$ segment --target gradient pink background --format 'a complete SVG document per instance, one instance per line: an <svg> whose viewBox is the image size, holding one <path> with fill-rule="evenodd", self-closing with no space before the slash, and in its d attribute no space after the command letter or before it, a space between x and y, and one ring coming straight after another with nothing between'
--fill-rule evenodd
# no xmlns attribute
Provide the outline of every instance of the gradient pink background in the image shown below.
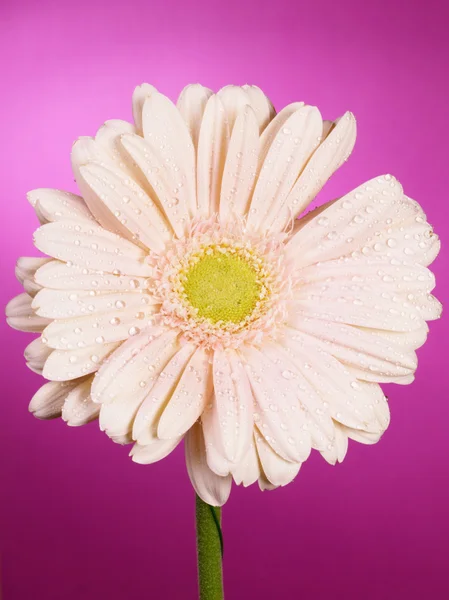
<svg viewBox="0 0 449 600"><path fill-rule="evenodd" d="M392 172L404 184L407 194L419 200L444 242L448 225L448 5L442 1L324 1L154 2L134 0L60 2L3 0L0 17L0 52L4 65L1 79L2 165L1 304L21 290L13 272L17 256L33 254L31 236L38 223L25 199L25 191L44 186L74 189L68 153L76 136L93 134L104 119L131 118L130 100L134 86L146 80L174 99L185 84L197 81L216 89L227 83L260 85L278 108L297 99L318 105L325 118L335 118L350 108L358 117L359 137L353 157L320 194L320 202L338 196L378 174ZM331 468L315 453L292 485L274 492L235 488L224 511L226 598L371 600L445 598L449 592L448 566L449 534L448 422L448 318L432 324L429 341L421 351L416 383L409 387L389 386L393 424L374 448L351 443L345 463ZM9 329L2 320L1 476L0 522L4 600L192 599L196 598L194 499L180 450L159 464L145 467L131 463L126 449L115 445L94 424L73 430L60 421L40 422L27 413L27 403L42 381L25 367L21 353L31 337ZM447 249L445 245L434 266L439 300L447 302L449 293Z"/></svg>

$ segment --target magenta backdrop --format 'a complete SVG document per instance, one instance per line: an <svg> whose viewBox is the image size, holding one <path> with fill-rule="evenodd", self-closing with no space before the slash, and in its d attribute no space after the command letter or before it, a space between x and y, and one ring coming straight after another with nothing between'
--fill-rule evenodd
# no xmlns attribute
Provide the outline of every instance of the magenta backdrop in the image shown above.
<svg viewBox="0 0 449 600"><path fill-rule="evenodd" d="M393 172L404 185L407 193L420 202L443 240L448 231L448 66L447 5L443 0L354 2L349 0L300 3L294 0L205 2L124 0L63 2L2 0L0 54L4 62L1 96L2 232L0 236L2 269L1 305L21 290L13 272L16 256L33 255L32 234L38 223L25 199L25 191L38 187L74 188L69 156L72 141L79 135L91 135L106 118L131 118L130 99L134 86L146 80L174 99L185 83L198 82L216 89L227 83L260 85L278 108L297 99L318 105L325 118L335 118L350 108L358 118L359 137L353 156L322 192L319 202L338 196L378 174ZM448 597L449 484L448 471L448 318L441 321L432 324L429 342L420 350L417 380L411 387L389 386L392 424L379 445L371 447L351 443L345 463L333 468L314 454L293 484L274 492L235 488L224 511L226 598L386 600ZM136 466L127 456L127 449L113 444L94 424L72 430L60 421L38 422L26 411L29 400L42 381L25 367L21 353L31 337L11 330L2 322L1 475L1 524L4 600L195 599L196 593L194 501L181 450L155 466ZM449 300L447 246L433 265L438 281L436 293L441 301Z"/></svg>

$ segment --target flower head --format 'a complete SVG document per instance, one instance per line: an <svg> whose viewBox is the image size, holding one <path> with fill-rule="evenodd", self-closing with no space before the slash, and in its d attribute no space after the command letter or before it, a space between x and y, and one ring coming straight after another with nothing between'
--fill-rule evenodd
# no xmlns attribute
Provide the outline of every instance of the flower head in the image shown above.
<svg viewBox="0 0 449 600"><path fill-rule="evenodd" d="M323 121L317 108L294 102L277 113L258 87L225 87L216 94L198 84L185 87L176 106L147 83L135 89L133 100L134 125L119 120L107 121L93 138L81 138L73 145L72 165L81 196L50 189L33 190L28 196L42 224L35 234L35 244L46 258L20 258L16 272L26 291L8 304L7 315L11 327L41 334L24 351L28 366L49 380L33 397L29 408L39 419L60 416L70 425L80 425L98 417L101 428L117 443L133 443L132 460L146 464L165 458L184 438L187 466L195 491L208 503L221 506L229 495L232 480L246 486L258 481L263 490L289 484L314 448L330 463L344 460L349 438L366 444L376 443L389 424L389 410L379 382L411 383L417 365L415 350L424 343L428 329L425 321L440 317L440 304L430 295L435 281L427 267L438 253L439 243L419 205L405 196L399 183L389 175L375 178L346 195L298 219L334 171L347 159L355 143L356 125L351 112L334 122Z"/></svg>

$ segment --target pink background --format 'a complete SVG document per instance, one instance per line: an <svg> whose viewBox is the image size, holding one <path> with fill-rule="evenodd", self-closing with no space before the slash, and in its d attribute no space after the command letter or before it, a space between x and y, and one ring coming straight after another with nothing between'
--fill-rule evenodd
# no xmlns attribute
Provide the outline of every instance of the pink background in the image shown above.
<svg viewBox="0 0 449 600"><path fill-rule="evenodd" d="M25 191L44 186L74 189L68 153L76 136L92 134L106 118L131 118L130 99L134 86L146 80L174 99L184 84L197 81L216 89L227 83L260 85L278 108L297 99L318 105L325 118L335 118L350 108L358 117L359 137L353 157L320 194L320 202L335 197L378 174L392 172L404 184L407 194L420 201L443 241L449 230L448 215L448 5L442 0L352 2L348 0L299 3L293 0L204 2L124 0L63 2L3 0L0 17L0 54L5 64L1 79L2 165L1 304L21 290L12 272L18 255L33 255L31 236L38 223L25 199ZM293 484L274 492L235 488L224 511L226 598L385 600L447 597L449 535L448 421L448 318L432 324L429 342L419 352L417 380L411 387L389 386L393 424L374 448L351 443L347 459L338 467L329 466L314 454ZM181 450L155 466L137 466L94 425L72 430L60 421L40 422L28 414L27 403L42 381L25 368L21 353L31 337L10 330L2 321L1 476L0 522L4 600L84 600L141 598L193 600L196 596L194 501ZM438 283L436 293L441 301L449 300L447 245L434 265Z"/></svg>

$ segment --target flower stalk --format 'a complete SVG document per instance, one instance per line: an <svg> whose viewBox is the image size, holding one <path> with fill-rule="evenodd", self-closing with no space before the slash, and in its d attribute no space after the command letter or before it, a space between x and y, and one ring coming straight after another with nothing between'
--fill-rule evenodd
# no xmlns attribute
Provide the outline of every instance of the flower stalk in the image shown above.
<svg viewBox="0 0 449 600"><path fill-rule="evenodd" d="M223 600L222 555L223 557L223 543L221 525L221 508L212 506L206 503L197 495L196 498L196 522L197 550L199 593L200 600Z"/></svg>

